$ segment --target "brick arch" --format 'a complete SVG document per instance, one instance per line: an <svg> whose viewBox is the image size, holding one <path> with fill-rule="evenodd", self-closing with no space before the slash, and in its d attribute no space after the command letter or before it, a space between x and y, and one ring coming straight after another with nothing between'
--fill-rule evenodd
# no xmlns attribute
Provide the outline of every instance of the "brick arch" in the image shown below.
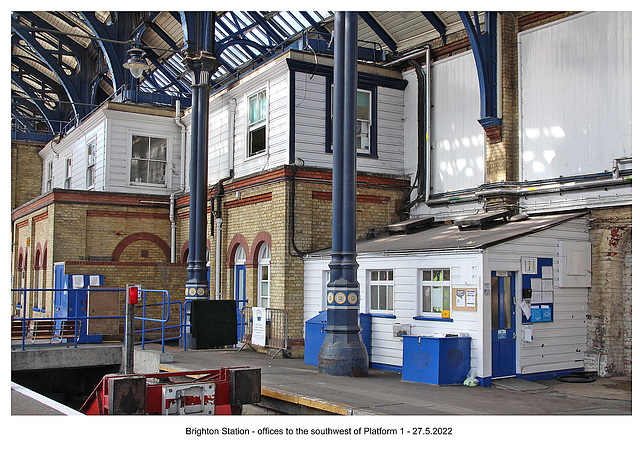
<svg viewBox="0 0 640 456"><path fill-rule="evenodd" d="M189 244L189 240L188 240L184 242L184 243L181 250L179 259L181 263L188 263ZM210 258L211 256L211 243L210 239L207 239L207 248L210 253Z"/></svg>
<svg viewBox="0 0 640 456"><path fill-rule="evenodd" d="M231 268L235 266L234 263L235 254L238 246L242 245L244 249L247 256L247 261L249 261L249 252L250 252L246 238L241 234L236 234L231 240L227 252L225 268ZM247 263L246 266L250 266Z"/></svg>
<svg viewBox="0 0 640 456"><path fill-rule="evenodd" d="M247 267L257 267L259 260L258 256L259 254L260 248L263 243L267 243L270 249L272 248L271 241L271 237L269 233L263 231L263 232L258 233L253 242L252 247L250 252L247 256Z"/></svg>
<svg viewBox="0 0 640 456"><path fill-rule="evenodd" d="M171 262L171 251L170 247L163 239L156 235L144 232L136 233L130 235L125 238L117 245L112 254L112 261L119 261L121 255L126 248L131 244L137 241L144 240L149 241L157 245L162 250L165 255L167 262Z"/></svg>
<svg viewBox="0 0 640 456"><path fill-rule="evenodd" d="M44 247L39 241L37 244L35 250L33 269L46 269L46 263L47 243L45 240Z"/></svg>

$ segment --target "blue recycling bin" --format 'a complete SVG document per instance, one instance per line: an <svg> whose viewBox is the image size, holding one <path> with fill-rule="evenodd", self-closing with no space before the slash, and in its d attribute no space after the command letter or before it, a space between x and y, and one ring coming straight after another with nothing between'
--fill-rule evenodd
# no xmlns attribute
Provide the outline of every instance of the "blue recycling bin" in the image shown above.
<svg viewBox="0 0 640 456"><path fill-rule="evenodd" d="M324 331L327 324L327 312L322 310L319 314L306 321L305 326L305 342L304 363L316 366L318 365L318 358L322 344L324 343L325 335ZM361 335L369 357L370 363L371 343L371 314L365 314L361 313L360 316Z"/></svg>
<svg viewBox="0 0 640 456"><path fill-rule="evenodd" d="M441 337L410 335L404 335L403 340L403 357L402 380L437 385L445 385L460 384L464 382L470 369L470 337Z"/></svg>

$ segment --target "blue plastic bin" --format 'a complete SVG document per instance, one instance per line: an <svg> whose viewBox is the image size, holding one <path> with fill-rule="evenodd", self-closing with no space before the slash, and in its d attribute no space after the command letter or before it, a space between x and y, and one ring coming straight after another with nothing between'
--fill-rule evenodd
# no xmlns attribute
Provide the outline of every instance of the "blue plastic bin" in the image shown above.
<svg viewBox="0 0 640 456"><path fill-rule="evenodd" d="M403 357L402 380L438 385L462 384L465 380L470 369L470 337L441 337L406 335L403 338Z"/></svg>
<svg viewBox="0 0 640 456"><path fill-rule="evenodd" d="M305 342L304 363L316 366L318 365L318 358L322 344L324 343L325 335L324 331L327 324L327 312L323 311L314 317L306 321L305 326ZM360 316L361 335L370 360L371 346L371 315L361 313Z"/></svg>

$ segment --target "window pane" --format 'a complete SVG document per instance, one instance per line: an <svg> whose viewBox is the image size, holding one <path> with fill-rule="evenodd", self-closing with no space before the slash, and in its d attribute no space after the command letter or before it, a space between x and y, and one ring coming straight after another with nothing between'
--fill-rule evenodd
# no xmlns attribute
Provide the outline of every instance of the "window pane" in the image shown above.
<svg viewBox="0 0 640 456"><path fill-rule="evenodd" d="M443 292L443 287L433 287L432 290L432 306L433 312L442 312Z"/></svg>
<svg viewBox="0 0 640 456"><path fill-rule="evenodd" d="M440 270L435 270L437 271L433 271L433 281L442 281L442 271Z"/></svg>
<svg viewBox="0 0 640 456"><path fill-rule="evenodd" d="M379 274L379 280L382 281L386 281L387 279L387 271L380 271Z"/></svg>
<svg viewBox="0 0 640 456"><path fill-rule="evenodd" d="M450 270L443 270L443 280L446 281L450 281Z"/></svg>
<svg viewBox="0 0 640 456"><path fill-rule="evenodd" d="M387 294L384 286L380 286L379 289L379 309L382 310L386 310L387 308Z"/></svg>
<svg viewBox="0 0 640 456"><path fill-rule="evenodd" d="M431 312L431 287L429 286L423 286L423 312Z"/></svg>
<svg viewBox="0 0 640 456"><path fill-rule="evenodd" d="M261 296L263 297L267 297L269 294L269 284L265 282L262 282L261 285Z"/></svg>
<svg viewBox="0 0 640 456"><path fill-rule="evenodd" d="M378 288L380 288L376 285L372 285L371 288L371 309L373 310L377 310L379 309L378 302Z"/></svg>
<svg viewBox="0 0 640 456"><path fill-rule="evenodd" d="M359 120L356 124L357 128L356 135L356 148L359 149L369 150L370 141L369 140L369 122Z"/></svg>
<svg viewBox="0 0 640 456"><path fill-rule="evenodd" d="M266 92L263 91L249 98L249 123L252 124L262 120L266 120Z"/></svg>
<svg viewBox="0 0 640 456"><path fill-rule="evenodd" d="M450 287L446 286L444 287L443 288L443 310L450 310Z"/></svg>
<svg viewBox="0 0 640 456"><path fill-rule="evenodd" d="M387 287L387 309L389 310L393 310L393 286L391 285Z"/></svg>
<svg viewBox="0 0 640 456"><path fill-rule="evenodd" d="M147 182L147 161L143 160L139 160L133 159L131 162L131 173L130 180L133 182Z"/></svg>
<svg viewBox="0 0 640 456"><path fill-rule="evenodd" d="M261 278L264 282L265 281L269 280L269 270L268 266L261 266Z"/></svg>
<svg viewBox="0 0 640 456"><path fill-rule="evenodd" d="M423 271L423 281L431 281L431 272L430 270L427 270Z"/></svg>
<svg viewBox="0 0 640 456"><path fill-rule="evenodd" d="M363 120L370 120L370 92L358 91L357 96L357 118Z"/></svg>
<svg viewBox="0 0 640 456"><path fill-rule="evenodd" d="M165 181L165 170L166 166L164 162L149 162L148 183L152 183L163 184Z"/></svg>
<svg viewBox="0 0 640 456"><path fill-rule="evenodd" d="M134 135L132 139L132 156L135 160L135 158L141 158L145 159L148 158L149 142L149 137L137 136Z"/></svg>
<svg viewBox="0 0 640 456"><path fill-rule="evenodd" d="M265 150L266 148L266 126L262 126L253 130L249 134L249 156L255 155Z"/></svg>
<svg viewBox="0 0 640 456"><path fill-rule="evenodd" d="M166 161L167 143L166 139L150 138L150 159L157 160Z"/></svg>
<svg viewBox="0 0 640 456"><path fill-rule="evenodd" d="M378 271L371 271L371 280L373 281L377 281L378 279Z"/></svg>

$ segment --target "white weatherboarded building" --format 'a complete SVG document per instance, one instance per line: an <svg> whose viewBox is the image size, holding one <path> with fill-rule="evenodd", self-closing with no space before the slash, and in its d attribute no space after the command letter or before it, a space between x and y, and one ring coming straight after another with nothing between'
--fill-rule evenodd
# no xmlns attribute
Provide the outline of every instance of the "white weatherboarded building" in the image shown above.
<svg viewBox="0 0 640 456"><path fill-rule="evenodd" d="M403 364L403 331L411 335L436 336L455 335L471 337L470 364L482 385L489 385L492 378L514 376L530 379L546 378L583 368L587 339L586 319L590 281L591 248L588 232L588 221L583 212L506 220L502 214L471 218L451 224L435 223L412 232L410 223L402 233L362 241L357 244L358 277L361 294L361 313L371 314L371 367L401 371ZM305 257L304 320L308 320L324 310L330 252L325 250Z"/></svg>

